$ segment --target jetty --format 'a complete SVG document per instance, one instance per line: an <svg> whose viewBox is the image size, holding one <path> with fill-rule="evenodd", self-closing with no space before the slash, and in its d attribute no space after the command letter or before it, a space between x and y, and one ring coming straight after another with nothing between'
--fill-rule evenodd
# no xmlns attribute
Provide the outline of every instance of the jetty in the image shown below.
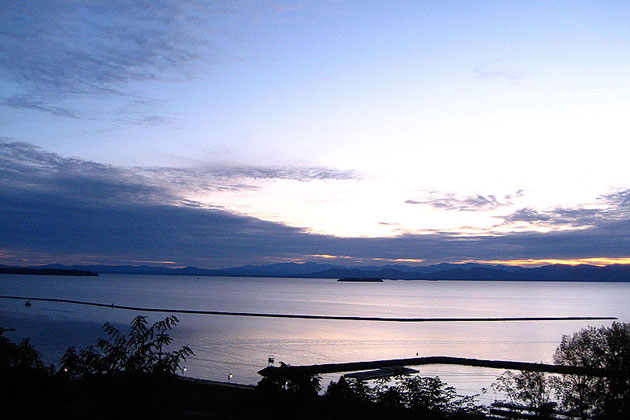
<svg viewBox="0 0 630 420"><path fill-rule="evenodd" d="M346 374L345 373L344 377L349 378L360 380L367 380L385 378L391 377L393 376L408 375L416 373L419 373L419 371L414 369L409 368L400 366L394 366L390 367L386 367L374 370L358 372Z"/></svg>
<svg viewBox="0 0 630 420"><path fill-rule="evenodd" d="M616 373L607 369L576 366L556 365L540 363L494 360L438 356L413 358L341 363L296 366L282 365L278 367L269 366L257 372L263 377L283 377L294 374L314 375L328 373L354 372L368 370L374 370L392 367L402 367L440 364L490 368L508 370L516 370L579 375L602 377L612 377Z"/></svg>

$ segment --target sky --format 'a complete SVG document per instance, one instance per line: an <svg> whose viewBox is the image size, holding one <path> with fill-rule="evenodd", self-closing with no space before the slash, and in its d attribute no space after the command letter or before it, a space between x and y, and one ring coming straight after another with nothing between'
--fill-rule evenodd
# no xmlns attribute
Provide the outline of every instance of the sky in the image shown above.
<svg viewBox="0 0 630 420"><path fill-rule="evenodd" d="M0 264L86 263L216 267L250 264L316 261L346 265L407 263L480 262L537 265L551 262L630 263L630 76L630 3L614 1L311 1L152 1L0 0Z"/></svg>

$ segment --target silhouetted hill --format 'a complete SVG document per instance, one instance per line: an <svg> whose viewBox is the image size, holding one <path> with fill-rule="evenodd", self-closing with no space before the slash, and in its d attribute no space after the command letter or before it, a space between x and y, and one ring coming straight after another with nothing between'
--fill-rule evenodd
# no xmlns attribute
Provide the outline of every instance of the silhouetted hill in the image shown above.
<svg viewBox="0 0 630 420"><path fill-rule="evenodd" d="M49 275L72 276L98 276L97 272L83 270L71 269L43 268L12 267L0 265L0 274L11 274L34 275Z"/></svg>
<svg viewBox="0 0 630 420"><path fill-rule="evenodd" d="M420 279L424 276L414 273L391 269L367 270L355 268L348 269L340 268L335 268L308 274L305 274L304 277L311 278L339 278L362 277L368 277L388 279L406 279L404 280Z"/></svg>
<svg viewBox="0 0 630 420"><path fill-rule="evenodd" d="M416 266L396 265L347 267L309 262L307 263L284 263L264 265L250 265L220 269L207 269L195 267L172 268L143 266L78 265L68 266L56 264L26 268L33 269L78 270L103 273L126 274L192 275L197 276L318 278L371 277L399 280L491 280L526 281L630 281L630 265L611 265L603 267L587 265L570 266L566 265L550 265L534 268L528 268L500 265L486 265L473 263L459 264L444 263L430 266Z"/></svg>
<svg viewBox="0 0 630 420"><path fill-rule="evenodd" d="M569 266L565 265L550 265L536 268L521 268L516 271L507 271L495 268L479 267L474 267L467 270L457 269L442 271L427 275L425 279L440 280L494 280L517 281L587 281L591 282L604 281L630 281L630 265L613 265L604 267L600 267L587 265Z"/></svg>

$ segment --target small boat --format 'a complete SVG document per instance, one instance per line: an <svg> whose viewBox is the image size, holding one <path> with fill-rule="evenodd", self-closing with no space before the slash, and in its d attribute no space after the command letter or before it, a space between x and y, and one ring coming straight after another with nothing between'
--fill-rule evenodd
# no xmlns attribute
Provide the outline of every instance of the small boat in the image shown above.
<svg viewBox="0 0 630 420"><path fill-rule="evenodd" d="M25 304L26 307L30 307L31 306L31 302L30 301L26 301Z"/></svg>

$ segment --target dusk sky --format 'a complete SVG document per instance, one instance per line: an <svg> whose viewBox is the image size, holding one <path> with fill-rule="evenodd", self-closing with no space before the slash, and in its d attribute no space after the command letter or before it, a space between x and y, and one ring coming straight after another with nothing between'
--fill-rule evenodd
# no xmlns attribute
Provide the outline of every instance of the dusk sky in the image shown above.
<svg viewBox="0 0 630 420"><path fill-rule="evenodd" d="M614 1L218 1L124 1L0 0L0 264L88 263L181 266L217 268L246 264L313 261L346 265L421 264L470 261L527 265L553 262L630 263L630 2Z"/></svg>

